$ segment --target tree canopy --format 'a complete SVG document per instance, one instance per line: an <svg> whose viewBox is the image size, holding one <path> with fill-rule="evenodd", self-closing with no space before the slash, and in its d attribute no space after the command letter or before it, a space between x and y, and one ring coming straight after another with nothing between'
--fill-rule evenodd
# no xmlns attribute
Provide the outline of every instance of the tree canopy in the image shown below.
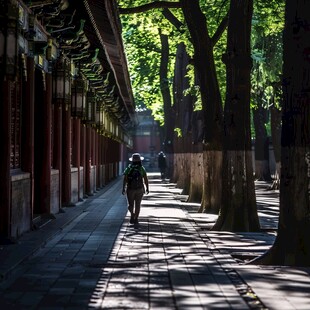
<svg viewBox="0 0 310 310"><path fill-rule="evenodd" d="M160 37L159 30L169 36L170 53L168 75L169 82L172 87L174 65L178 43L179 45L182 41L186 46L187 52L192 58L193 54L193 48L190 37L179 2L157 1L152 2L143 0L129 1L118 0L118 4L123 28L123 35L130 71L132 84L137 107L140 108L145 106L151 109L155 118L163 123L163 107L159 84ZM216 31L220 22L227 15L227 3L220 4L216 1L203 1L202 10L208 13L210 21L210 31L214 44L214 52L216 56L216 66L221 82L221 91L223 97L225 94L225 67L221 60L221 56L225 48L225 36L220 36ZM186 92L196 94L198 99L196 109L201 109L201 104L199 98L199 87L196 85L193 70L189 70L191 86Z"/></svg>

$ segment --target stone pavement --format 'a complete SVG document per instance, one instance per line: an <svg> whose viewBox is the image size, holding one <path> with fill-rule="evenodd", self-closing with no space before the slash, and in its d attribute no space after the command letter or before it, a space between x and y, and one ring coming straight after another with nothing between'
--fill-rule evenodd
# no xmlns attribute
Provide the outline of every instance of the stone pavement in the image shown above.
<svg viewBox="0 0 310 310"><path fill-rule="evenodd" d="M125 198L121 194L121 179L116 180L88 200L73 208L67 208L64 213L57 215L55 219L36 231L25 234L17 244L0 246L0 305L1 309L161 309L310 309L310 268L292 268L273 266L256 266L243 264L249 259L262 253L271 246L274 240L278 211L278 196L276 192L266 192L263 183L257 183L257 196L260 219L263 231L259 233L242 233L212 232L208 230L216 219L215 215L197 213L198 204L185 203L180 189L175 188L174 184L160 182L158 173L150 178L150 194L144 197L139 225L130 225Z"/></svg>

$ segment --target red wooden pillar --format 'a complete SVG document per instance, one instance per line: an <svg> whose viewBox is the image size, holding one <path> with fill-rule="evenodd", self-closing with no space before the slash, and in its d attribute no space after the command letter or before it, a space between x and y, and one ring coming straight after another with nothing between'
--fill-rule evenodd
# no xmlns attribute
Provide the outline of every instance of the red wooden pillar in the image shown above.
<svg viewBox="0 0 310 310"><path fill-rule="evenodd" d="M98 139L98 145L97 156L98 174L98 181L97 183L99 188L101 188L103 187L102 172L102 136L99 134L97 135Z"/></svg>
<svg viewBox="0 0 310 310"><path fill-rule="evenodd" d="M100 188L100 172L99 159L98 154L99 144L98 146L99 140L99 135L97 131L95 130L94 129L94 134L95 150L95 156L96 174L96 183L95 185L96 189Z"/></svg>
<svg viewBox="0 0 310 310"><path fill-rule="evenodd" d="M91 152L91 161L93 168L95 171L94 175L91 177L93 177L92 182L93 190L96 191L96 157L96 141L95 137L96 133L94 129L92 127L91 134L91 139L92 143Z"/></svg>
<svg viewBox="0 0 310 310"><path fill-rule="evenodd" d="M113 140L111 140L111 155L112 155L111 159L112 173L112 174L113 179L116 175L116 165L117 157L116 146L116 142Z"/></svg>
<svg viewBox="0 0 310 310"><path fill-rule="evenodd" d="M106 185L107 184L106 173L107 168L106 161L106 137L104 136L103 135L101 139L102 141L101 145L102 149L102 156L101 154L102 158L102 164L104 168L103 169L103 177L102 175L103 181L103 185Z"/></svg>
<svg viewBox="0 0 310 310"><path fill-rule="evenodd" d="M95 164L95 146L94 131L92 127L91 130L91 137L90 135L91 143L91 149L90 153L91 165L92 169L96 169ZM95 179L93 174L91 174L91 189L92 193L93 193L95 185L94 182Z"/></svg>
<svg viewBox="0 0 310 310"><path fill-rule="evenodd" d="M81 122L79 118L74 118L76 119L72 119L72 166L74 167L78 167L78 169L80 165L81 151L80 153L81 141L81 133L80 126Z"/></svg>
<svg viewBox="0 0 310 310"><path fill-rule="evenodd" d="M83 192L80 193L80 199L88 197L86 195L86 127L83 125L81 125L80 128L80 164L83 168Z"/></svg>
<svg viewBox="0 0 310 310"><path fill-rule="evenodd" d="M111 155L112 151L111 144L111 139L109 138L106 139L107 145L107 158L106 156L107 162L107 166L108 170L107 179L109 182L111 179Z"/></svg>
<svg viewBox="0 0 310 310"><path fill-rule="evenodd" d="M89 195L93 195L92 189L91 186L91 168L92 160L91 156L92 152L92 130L88 125L86 128L86 138L85 143L86 143L85 162L85 174L86 174L85 178L86 184L85 183L86 194Z"/></svg>
<svg viewBox="0 0 310 310"><path fill-rule="evenodd" d="M34 163L34 214L50 213L51 209L50 207L51 189L51 136L51 102L52 98L51 75L44 73L39 69L36 69L35 74L34 119Z"/></svg>
<svg viewBox="0 0 310 310"><path fill-rule="evenodd" d="M27 81L25 82L24 93L23 109L22 118L21 143L21 167L22 171L29 172L31 180L31 197L30 199L31 217L33 217L34 190L34 82L35 74L34 76L35 69L34 58L28 57L27 60Z"/></svg>
<svg viewBox="0 0 310 310"><path fill-rule="evenodd" d="M110 138L106 137L106 168L107 166L106 173L106 179L108 183L110 180L110 154L111 150L110 145Z"/></svg>
<svg viewBox="0 0 310 310"><path fill-rule="evenodd" d="M117 156L116 171L116 176L120 175L119 174L119 170L120 156L120 144L117 140L116 142L117 148Z"/></svg>
<svg viewBox="0 0 310 310"><path fill-rule="evenodd" d="M62 130L63 135L62 144L62 203L65 205L71 205L71 110L64 103L62 107L63 111L63 120L62 124L63 132Z"/></svg>
<svg viewBox="0 0 310 310"><path fill-rule="evenodd" d="M54 112L53 134L53 162L52 164L53 168L59 171L59 197L61 202L62 192L62 139L62 102L60 101L55 101L54 106L53 104Z"/></svg>
<svg viewBox="0 0 310 310"><path fill-rule="evenodd" d="M80 161L81 153L80 149L81 147L81 129L80 131L81 124L81 120L78 118L76 118L72 120L72 166L78 168L78 200L80 200L80 195L81 197L80 190L80 186L81 182L80 177L80 173L81 159Z"/></svg>
<svg viewBox="0 0 310 310"><path fill-rule="evenodd" d="M42 110L42 115L41 117L45 120L41 123L43 126L42 130L43 134L43 139L41 139L41 143L39 147L41 148L42 155L41 174L40 182L41 202L41 210L45 213L50 213L51 209L51 146L51 114L52 92L52 78L51 74L46 73L45 78L46 88L44 94L44 98Z"/></svg>
<svg viewBox="0 0 310 310"><path fill-rule="evenodd" d="M116 172L116 176L120 176L119 175L121 171L120 170L121 154L121 143L117 141L116 140L117 148L117 157Z"/></svg>
<svg viewBox="0 0 310 310"><path fill-rule="evenodd" d="M105 137L105 168L106 166L105 171L105 178L107 184L109 181L109 138L107 137Z"/></svg>
<svg viewBox="0 0 310 310"><path fill-rule="evenodd" d="M0 153L0 173L2 181L0 183L0 235L1 239L10 237L10 212L11 190L10 165L11 136L11 109L10 82L1 77L1 84L2 90L0 96L0 140L2 145L2 149Z"/></svg>
<svg viewBox="0 0 310 310"><path fill-rule="evenodd" d="M110 174L110 179L113 179L115 175L114 172L115 168L114 170L115 164L115 155L114 142L111 138L109 142L110 147L109 149L110 159L111 173L110 171L111 176Z"/></svg>

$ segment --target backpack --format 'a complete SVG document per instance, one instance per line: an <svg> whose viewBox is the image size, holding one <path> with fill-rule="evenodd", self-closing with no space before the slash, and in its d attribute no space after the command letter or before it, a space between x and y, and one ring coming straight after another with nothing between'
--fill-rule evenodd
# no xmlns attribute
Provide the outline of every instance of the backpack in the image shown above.
<svg viewBox="0 0 310 310"><path fill-rule="evenodd" d="M133 165L132 165L127 175L128 187L130 189L139 189L144 187L143 183L142 168L141 166Z"/></svg>
<svg viewBox="0 0 310 310"><path fill-rule="evenodd" d="M159 168L166 168L166 156L162 154L159 154L158 158L158 162Z"/></svg>

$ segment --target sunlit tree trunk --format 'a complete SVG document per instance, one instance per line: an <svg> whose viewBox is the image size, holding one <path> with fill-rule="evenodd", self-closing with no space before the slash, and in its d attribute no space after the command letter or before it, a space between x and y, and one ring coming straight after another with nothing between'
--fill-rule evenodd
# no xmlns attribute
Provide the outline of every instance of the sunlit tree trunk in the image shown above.
<svg viewBox="0 0 310 310"><path fill-rule="evenodd" d="M200 203L202 199L202 193L204 174L203 159L202 146L203 145L199 144L198 145L194 145L192 149L192 153L190 155L191 166L190 177L191 180L190 185L188 201L191 202ZM201 204L199 211L199 212L203 212L202 206Z"/></svg>
<svg viewBox="0 0 310 310"><path fill-rule="evenodd" d="M213 228L215 230L242 231L255 231L259 230L259 222L256 207L253 170L252 163L252 156L250 134L250 74L252 62L251 57L250 41L251 23L253 4L252 0L232 1L230 7L230 14L228 28L228 33L227 52L223 57L227 70L227 86L225 107L224 114L224 148L223 173L223 202L218 219Z"/></svg>
<svg viewBox="0 0 310 310"><path fill-rule="evenodd" d="M177 183L177 186L183 189L183 194L188 194L191 180L190 176L191 166L190 155L192 147L190 131L191 121L190 123L193 107L193 100L192 96L184 94L184 91L189 88L189 83L187 75L189 60L184 43L178 45L176 57L173 84L173 92L175 119L174 148L175 163L174 168L178 170L174 172L174 176L178 176L173 181Z"/></svg>
<svg viewBox="0 0 310 310"><path fill-rule="evenodd" d="M271 177L269 161L269 139L267 134L267 130L265 125L268 121L267 112L268 114L267 108L263 107L262 100L262 96L263 96L262 92L259 92L256 97L256 101L257 107L252 109L253 116L253 120L255 131L255 142L254 146L255 156L255 179L262 181L271 181Z"/></svg>
<svg viewBox="0 0 310 310"><path fill-rule="evenodd" d="M281 158L281 116L282 114L280 108L276 107L274 102L274 104L270 107L271 119L271 133L273 149L275 161L275 171L273 177L273 182L271 188L272 189L277 189L277 191L280 187L280 180Z"/></svg>
<svg viewBox="0 0 310 310"><path fill-rule="evenodd" d="M286 0L286 12L283 42L284 49L283 60L283 98L282 121L281 150L280 208L278 234L275 243L267 253L254 262L258 264L265 264L299 266L310 266L310 205L309 201L310 169L310 22L310 1L292 0Z"/></svg>
<svg viewBox="0 0 310 310"><path fill-rule="evenodd" d="M222 104L213 55L213 46L208 31L206 19L200 8L198 0L180 0L183 12L191 37L194 48L194 64L199 82L204 118L204 147L203 154L204 176L203 192L202 203L204 211L212 211L219 210L221 203L221 188L222 140ZM216 159L218 164L213 164Z"/></svg>
<svg viewBox="0 0 310 310"><path fill-rule="evenodd" d="M160 73L160 87L163 99L164 113L164 149L167 155L168 163L168 169L167 173L169 178L173 173L171 170L173 166L173 160L172 156L173 152L173 146L172 144L174 132L174 114L172 110L172 103L170 91L169 87L168 74L169 52L169 45L168 36L164 34L163 35L159 29L161 44L161 50Z"/></svg>

